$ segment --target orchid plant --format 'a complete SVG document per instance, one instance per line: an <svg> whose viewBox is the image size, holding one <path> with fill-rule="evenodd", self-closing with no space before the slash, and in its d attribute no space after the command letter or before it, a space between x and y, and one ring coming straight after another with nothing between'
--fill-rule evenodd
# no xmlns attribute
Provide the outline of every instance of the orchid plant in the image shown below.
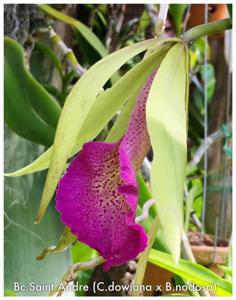
<svg viewBox="0 0 236 300"><path fill-rule="evenodd" d="M179 38L167 38L157 37L128 46L104 57L85 72L73 87L61 111L53 104L53 108L59 115L53 145L32 163L17 171L5 175L10 176L20 176L49 168L37 217L35 222L40 223L55 192L56 207L66 228L57 246L46 249L40 259L52 252L58 252L64 249L76 239L96 250L100 254L94 265L104 263L103 270L107 271L112 267L120 265L132 259L140 258L135 282L141 284L149 254L152 258L158 254L151 249L158 230L161 230L165 238L166 246L171 255L169 259L175 264L180 263L180 249L183 226L183 198L187 152L188 89L189 85L189 56L188 51L189 43L201 36L230 28L231 24L228 19L213 24L202 25L185 33ZM155 217L147 235L143 226L135 222L139 195L137 176L144 159L151 148L154 155L151 170L151 191L155 204ZM111 88L103 90L106 83L130 58L145 52L142 60L124 75ZM105 141L94 141L97 135L117 113L117 118ZM5 44L9 52L21 52L11 39L6 39ZM48 13L60 19L60 13L47 6L40 6ZM225 284L220 291L227 295L230 288ZM11 69L10 61L6 68ZM73 22L67 18L66 23ZM80 24L72 23L79 28ZM81 265L74 269L80 269Z"/></svg>

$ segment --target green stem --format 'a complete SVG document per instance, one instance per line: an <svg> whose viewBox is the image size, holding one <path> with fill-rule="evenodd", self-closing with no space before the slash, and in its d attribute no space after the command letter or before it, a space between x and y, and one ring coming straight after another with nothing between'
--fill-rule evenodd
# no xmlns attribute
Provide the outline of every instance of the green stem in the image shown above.
<svg viewBox="0 0 236 300"><path fill-rule="evenodd" d="M197 39L207 35L210 35L222 32L222 31L227 30L232 28L232 24L230 18L229 18L218 21L216 21L205 24L200 25L192 28L185 32L181 37L186 43L190 43L196 40Z"/></svg>

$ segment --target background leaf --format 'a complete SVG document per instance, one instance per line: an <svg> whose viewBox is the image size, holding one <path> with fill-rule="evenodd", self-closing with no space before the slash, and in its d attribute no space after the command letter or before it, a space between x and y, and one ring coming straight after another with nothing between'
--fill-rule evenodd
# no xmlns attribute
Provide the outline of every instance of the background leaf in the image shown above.
<svg viewBox="0 0 236 300"><path fill-rule="evenodd" d="M63 225L60 221L59 215L55 210L53 203L49 207L47 216L40 226L35 226L33 223L35 214L38 206L37 199L39 196L45 180L45 173L41 173L18 178L6 178L4 184L4 211L5 215L4 240L4 284L6 289L13 290L13 283L16 281L27 285L32 281L37 283L44 282L57 284L63 274L71 263L71 256L69 251L50 256L44 261L37 261L36 256L46 247L57 243L63 229ZM43 151L43 147L34 144L19 137L6 127L5 130L5 156L5 168L10 169L14 167L19 167L23 164L25 164ZM32 292L28 291L16 292L17 296L36 295L46 295L48 291L36 291Z"/></svg>
<svg viewBox="0 0 236 300"><path fill-rule="evenodd" d="M4 114L5 120L9 127L18 134L32 141L46 145L51 145L53 141L54 136L61 109L60 107L45 89L37 82L26 68L23 57L23 50L19 44L10 38L5 38L4 41L4 108Z"/></svg>
<svg viewBox="0 0 236 300"><path fill-rule="evenodd" d="M188 6L188 4L171 4L169 8L169 12L174 22L177 36L181 34L182 30L183 22L183 17L186 10Z"/></svg>
<svg viewBox="0 0 236 300"><path fill-rule="evenodd" d="M44 11L53 17L70 25L74 27L89 43L100 55L102 57L106 56L108 53L107 49L105 47L95 34L85 25L79 21L58 11L50 6L45 4L42 4L38 6Z"/></svg>

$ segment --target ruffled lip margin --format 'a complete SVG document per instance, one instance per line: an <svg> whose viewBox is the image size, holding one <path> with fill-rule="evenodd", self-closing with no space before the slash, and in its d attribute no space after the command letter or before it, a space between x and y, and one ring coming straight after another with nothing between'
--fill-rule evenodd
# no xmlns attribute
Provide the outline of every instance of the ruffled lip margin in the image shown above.
<svg viewBox="0 0 236 300"><path fill-rule="evenodd" d="M138 188L136 178L136 173L150 147L150 143L146 125L146 102L151 85L156 72L156 70L147 80L138 97L137 103L131 116L129 126L127 131L123 138L119 141L114 143L100 142L89 142L84 144L83 148L73 160L64 175L60 180L56 194L56 209L60 212L62 222L67 225L80 241L97 250L103 257L105 261L103 268L106 272L113 266L121 265L129 260L136 258L139 253L145 250L148 242L147 236L143 227L135 223L135 219L138 200Z"/></svg>

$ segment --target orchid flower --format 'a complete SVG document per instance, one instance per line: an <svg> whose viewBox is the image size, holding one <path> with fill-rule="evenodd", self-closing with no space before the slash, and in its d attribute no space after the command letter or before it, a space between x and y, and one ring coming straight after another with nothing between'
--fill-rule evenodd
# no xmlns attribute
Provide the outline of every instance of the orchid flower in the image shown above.
<svg viewBox="0 0 236 300"><path fill-rule="evenodd" d="M143 227L135 223L136 210L138 199L138 188L136 178L136 173L140 167L150 147L150 142L146 122L146 103L151 85L156 72L156 70L147 80L140 92L135 106L130 118L129 125L126 133L121 140L112 143L93 141L84 144L83 148L72 161L64 175L61 179L58 186L56 196L56 209L60 212L62 222L68 226L73 234L82 242L95 249L102 255L105 261L103 269L107 271L113 266L121 265L129 260L136 258L138 254L146 248L148 240L146 233Z"/></svg>

